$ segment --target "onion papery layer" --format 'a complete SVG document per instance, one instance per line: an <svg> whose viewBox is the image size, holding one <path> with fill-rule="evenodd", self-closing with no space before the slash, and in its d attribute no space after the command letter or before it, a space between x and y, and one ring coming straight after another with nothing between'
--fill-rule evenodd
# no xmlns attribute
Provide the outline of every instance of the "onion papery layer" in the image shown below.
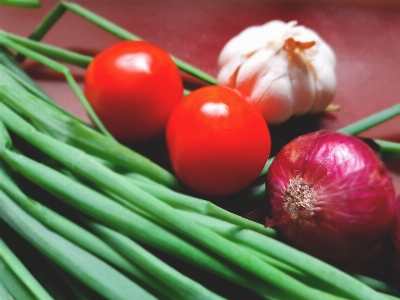
<svg viewBox="0 0 400 300"><path fill-rule="evenodd" d="M340 133L323 131L318 131L301 136L288 143L276 156L267 173L266 187L268 199L270 203L272 219L267 218L266 226L276 228L291 243L301 249L317 257L328 260L339 261L358 257L368 252L378 244L389 229L393 221L395 192L390 176L385 166L373 150L366 144L358 138Z"/></svg>

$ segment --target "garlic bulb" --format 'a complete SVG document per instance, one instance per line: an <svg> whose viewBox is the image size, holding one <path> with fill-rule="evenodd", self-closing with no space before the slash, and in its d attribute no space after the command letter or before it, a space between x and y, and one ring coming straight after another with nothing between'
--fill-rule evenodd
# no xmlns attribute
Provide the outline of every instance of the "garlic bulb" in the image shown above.
<svg viewBox="0 0 400 300"><path fill-rule="evenodd" d="M240 91L247 101L255 103L259 106L266 121L270 124L278 124L284 122L293 115L301 115L309 113L315 113L323 111L328 105L332 101L336 87L336 58L332 49L316 32L303 26L298 26L296 20L288 23L275 20L259 26L251 26L230 40L223 48L218 59L219 71L217 81L219 85L230 87Z"/></svg>

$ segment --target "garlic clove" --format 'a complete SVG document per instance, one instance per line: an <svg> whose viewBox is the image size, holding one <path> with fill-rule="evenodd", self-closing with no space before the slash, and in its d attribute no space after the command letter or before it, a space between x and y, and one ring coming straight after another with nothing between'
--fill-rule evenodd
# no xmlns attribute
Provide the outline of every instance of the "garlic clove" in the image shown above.
<svg viewBox="0 0 400 300"><path fill-rule="evenodd" d="M253 26L249 27L244 30L238 35L230 40L228 42L224 47L221 52L218 59L218 65L220 68L233 58L237 56L243 56L243 58L249 57L253 53L258 50L267 46L270 42L274 41L282 35L286 27L286 23L279 21L272 21L268 23L261 26Z"/></svg>
<svg viewBox="0 0 400 300"><path fill-rule="evenodd" d="M217 81L219 85L224 86L231 88L235 88L236 84L236 81L237 73L240 67L246 59L245 57L241 56L235 56L235 57L225 64L220 70L217 77Z"/></svg>
<svg viewBox="0 0 400 300"><path fill-rule="evenodd" d="M301 115L323 111L332 101L336 87L336 76L335 72L336 64L335 54L328 44L324 42L316 32L303 26L298 26L296 21L287 23L280 21L272 21L263 25L249 27L228 42L222 50L218 60L219 72L217 80L218 84L228 86L236 89L246 97L247 101L255 103L260 107L267 123L272 124L278 124L285 121L293 115ZM279 107L279 98L281 103Z"/></svg>
<svg viewBox="0 0 400 300"><path fill-rule="evenodd" d="M286 70L285 66L273 66L271 59L275 53L275 51L268 49L260 49L251 56L243 63L241 65L237 73L236 80L236 88L242 92L246 96L252 96L253 91L257 81L268 73L277 77L282 75ZM259 99L252 97L249 101L257 102Z"/></svg>
<svg viewBox="0 0 400 300"><path fill-rule="evenodd" d="M238 72L237 77L236 88L242 92L247 97L246 99L250 102L256 103L260 109L265 119L271 124L275 124L285 120L293 114L292 92L290 88L290 83L287 79L287 60L283 57L285 53L277 53L271 49L262 49L255 54L242 65ZM278 59L281 63L275 63Z"/></svg>
<svg viewBox="0 0 400 300"><path fill-rule="evenodd" d="M282 123L288 119L293 115L293 110L292 99L291 95L286 92L290 90L290 82L283 77L277 79L271 82L267 77L264 77L264 82L270 86L270 89L265 92L260 99L258 105L262 112L263 116L265 120L269 120L268 123L274 125Z"/></svg>
<svg viewBox="0 0 400 300"><path fill-rule="evenodd" d="M257 104L261 110L264 117L271 124L278 124L285 121L292 115L300 115L308 112L312 107L315 94L315 90L313 78L311 73L300 55L294 53L289 60L287 51L275 51L272 49L261 49L247 60L237 72L236 83L236 87L249 101ZM279 98L281 102L279 106Z"/></svg>
<svg viewBox="0 0 400 300"><path fill-rule="evenodd" d="M293 115L301 115L305 114L310 111L313 105L315 98L315 83L313 73L310 69L302 54L303 53L296 53L291 54L289 59L287 58L289 66L288 67L288 80L290 80L293 100Z"/></svg>
<svg viewBox="0 0 400 300"><path fill-rule="evenodd" d="M315 100L312 108L309 113L315 113L323 111L329 104L332 100L336 91L337 83L336 75L335 71L336 67L336 59L333 50L329 46L325 44L321 44L319 54L309 58L311 64L315 70L316 92Z"/></svg>

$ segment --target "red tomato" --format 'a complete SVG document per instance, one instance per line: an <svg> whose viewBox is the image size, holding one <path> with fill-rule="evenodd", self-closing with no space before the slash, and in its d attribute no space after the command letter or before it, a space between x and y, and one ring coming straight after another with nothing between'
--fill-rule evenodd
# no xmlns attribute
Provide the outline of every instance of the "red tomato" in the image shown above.
<svg viewBox="0 0 400 300"><path fill-rule="evenodd" d="M178 69L168 53L156 46L142 41L123 41L103 51L93 59L85 74L85 95L100 119L112 135L118 140L128 142L144 140L155 136L165 130L168 119L172 111L182 98L183 88L181 77Z"/></svg>
<svg viewBox="0 0 400 300"><path fill-rule="evenodd" d="M186 96L173 112L167 125L166 136L171 163L178 178L187 186L197 192L208 195L227 195L239 191L248 185L259 175L265 164L270 152L270 133L260 111L254 106L248 103L234 90L218 86L211 86L198 89Z"/></svg>

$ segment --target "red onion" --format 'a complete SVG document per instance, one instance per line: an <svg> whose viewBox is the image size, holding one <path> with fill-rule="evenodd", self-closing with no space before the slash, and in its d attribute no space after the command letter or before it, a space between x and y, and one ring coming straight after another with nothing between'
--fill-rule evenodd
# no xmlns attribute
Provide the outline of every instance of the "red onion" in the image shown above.
<svg viewBox="0 0 400 300"><path fill-rule="evenodd" d="M266 187L268 198L270 202L272 219L266 218L266 226L275 228L291 243L306 252L323 259L334 261L342 261L350 258L354 259L371 251L382 239L384 235L388 232L394 218L394 204L395 194L393 184L386 168L375 152L366 144L356 137L334 132L318 131L301 136L291 141L278 152L267 173Z"/></svg>

